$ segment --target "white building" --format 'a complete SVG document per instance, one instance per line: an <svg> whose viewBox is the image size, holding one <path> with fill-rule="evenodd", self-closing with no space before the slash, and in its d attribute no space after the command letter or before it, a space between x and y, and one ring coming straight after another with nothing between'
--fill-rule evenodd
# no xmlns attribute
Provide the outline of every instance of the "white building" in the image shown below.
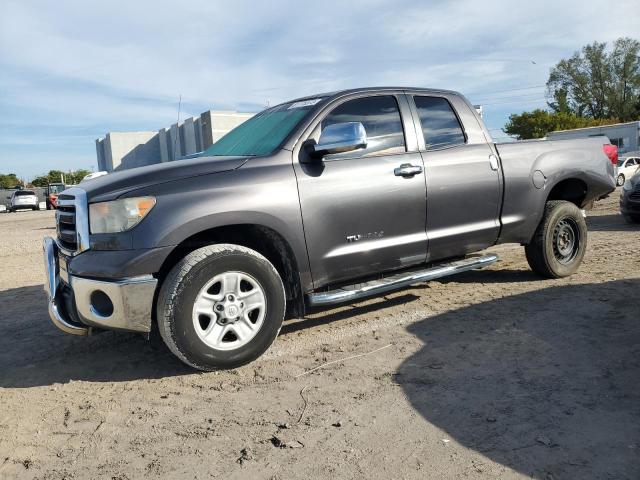
<svg viewBox="0 0 640 480"><path fill-rule="evenodd" d="M547 138L552 139L564 139L583 138L604 135L608 137L611 143L617 146L621 155L625 153L640 150L640 121L629 122L597 127L589 127L570 130L555 131L547 134Z"/></svg>
<svg viewBox="0 0 640 480"><path fill-rule="evenodd" d="M205 150L228 132L254 115L253 113L241 113L233 111L214 111L210 110L195 118L188 118L180 124L174 124L159 131L125 132L109 132L103 139L96 139L96 145L98 170L108 172L175 160Z"/></svg>

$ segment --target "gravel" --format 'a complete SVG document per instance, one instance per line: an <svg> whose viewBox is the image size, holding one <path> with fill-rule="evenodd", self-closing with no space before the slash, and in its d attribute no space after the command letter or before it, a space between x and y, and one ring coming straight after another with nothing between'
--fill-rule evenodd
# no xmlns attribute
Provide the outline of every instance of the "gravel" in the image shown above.
<svg viewBox="0 0 640 480"><path fill-rule="evenodd" d="M640 284L640 227L624 224L617 210L617 192L589 212L589 243L584 263L576 275L562 280L541 280L529 271L520 245L504 245L489 249L502 259L487 270L472 272L287 322L272 348L255 363L233 371L197 373L184 366L161 344L146 341L139 335L109 332L86 338L70 337L56 330L48 320L42 282L41 237L54 234L53 211L0 214L0 478L227 478L373 478L640 478ZM299 375L325 363L347 358L305 375Z"/></svg>

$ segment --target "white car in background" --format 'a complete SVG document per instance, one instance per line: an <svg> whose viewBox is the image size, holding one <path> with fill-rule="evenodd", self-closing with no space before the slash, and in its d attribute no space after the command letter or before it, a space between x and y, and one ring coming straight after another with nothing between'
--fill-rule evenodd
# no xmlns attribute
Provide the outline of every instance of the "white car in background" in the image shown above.
<svg viewBox="0 0 640 480"><path fill-rule="evenodd" d="M617 186L622 186L627 178L631 178L636 172L640 166L640 156L630 156L628 157L621 157L618 162L618 169Z"/></svg>
<svg viewBox="0 0 640 480"><path fill-rule="evenodd" d="M38 210L39 206L37 195L33 191L29 190L18 190L12 193L9 207L9 211L13 212L20 209L25 209Z"/></svg>

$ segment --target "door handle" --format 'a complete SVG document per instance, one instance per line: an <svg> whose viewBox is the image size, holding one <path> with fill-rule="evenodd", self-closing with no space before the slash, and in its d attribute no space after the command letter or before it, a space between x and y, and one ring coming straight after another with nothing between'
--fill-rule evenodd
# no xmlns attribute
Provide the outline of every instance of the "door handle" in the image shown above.
<svg viewBox="0 0 640 480"><path fill-rule="evenodd" d="M410 164L403 164L398 167L394 169L394 175L397 176L408 177L412 177L417 174L422 173L423 169L421 166L414 165Z"/></svg>
<svg viewBox="0 0 640 480"><path fill-rule="evenodd" d="M497 171L499 167L497 158L495 155L491 154L490 156L489 154L489 159L490 165L492 170Z"/></svg>

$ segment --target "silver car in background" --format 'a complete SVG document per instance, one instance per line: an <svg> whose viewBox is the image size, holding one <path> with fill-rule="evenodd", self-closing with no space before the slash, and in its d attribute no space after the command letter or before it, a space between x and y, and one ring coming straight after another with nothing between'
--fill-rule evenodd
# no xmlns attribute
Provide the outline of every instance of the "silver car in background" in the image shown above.
<svg viewBox="0 0 640 480"><path fill-rule="evenodd" d="M25 209L38 210L38 200L37 196L34 191L28 190L17 190L11 195L11 199L9 207L9 211L13 212L20 209Z"/></svg>

